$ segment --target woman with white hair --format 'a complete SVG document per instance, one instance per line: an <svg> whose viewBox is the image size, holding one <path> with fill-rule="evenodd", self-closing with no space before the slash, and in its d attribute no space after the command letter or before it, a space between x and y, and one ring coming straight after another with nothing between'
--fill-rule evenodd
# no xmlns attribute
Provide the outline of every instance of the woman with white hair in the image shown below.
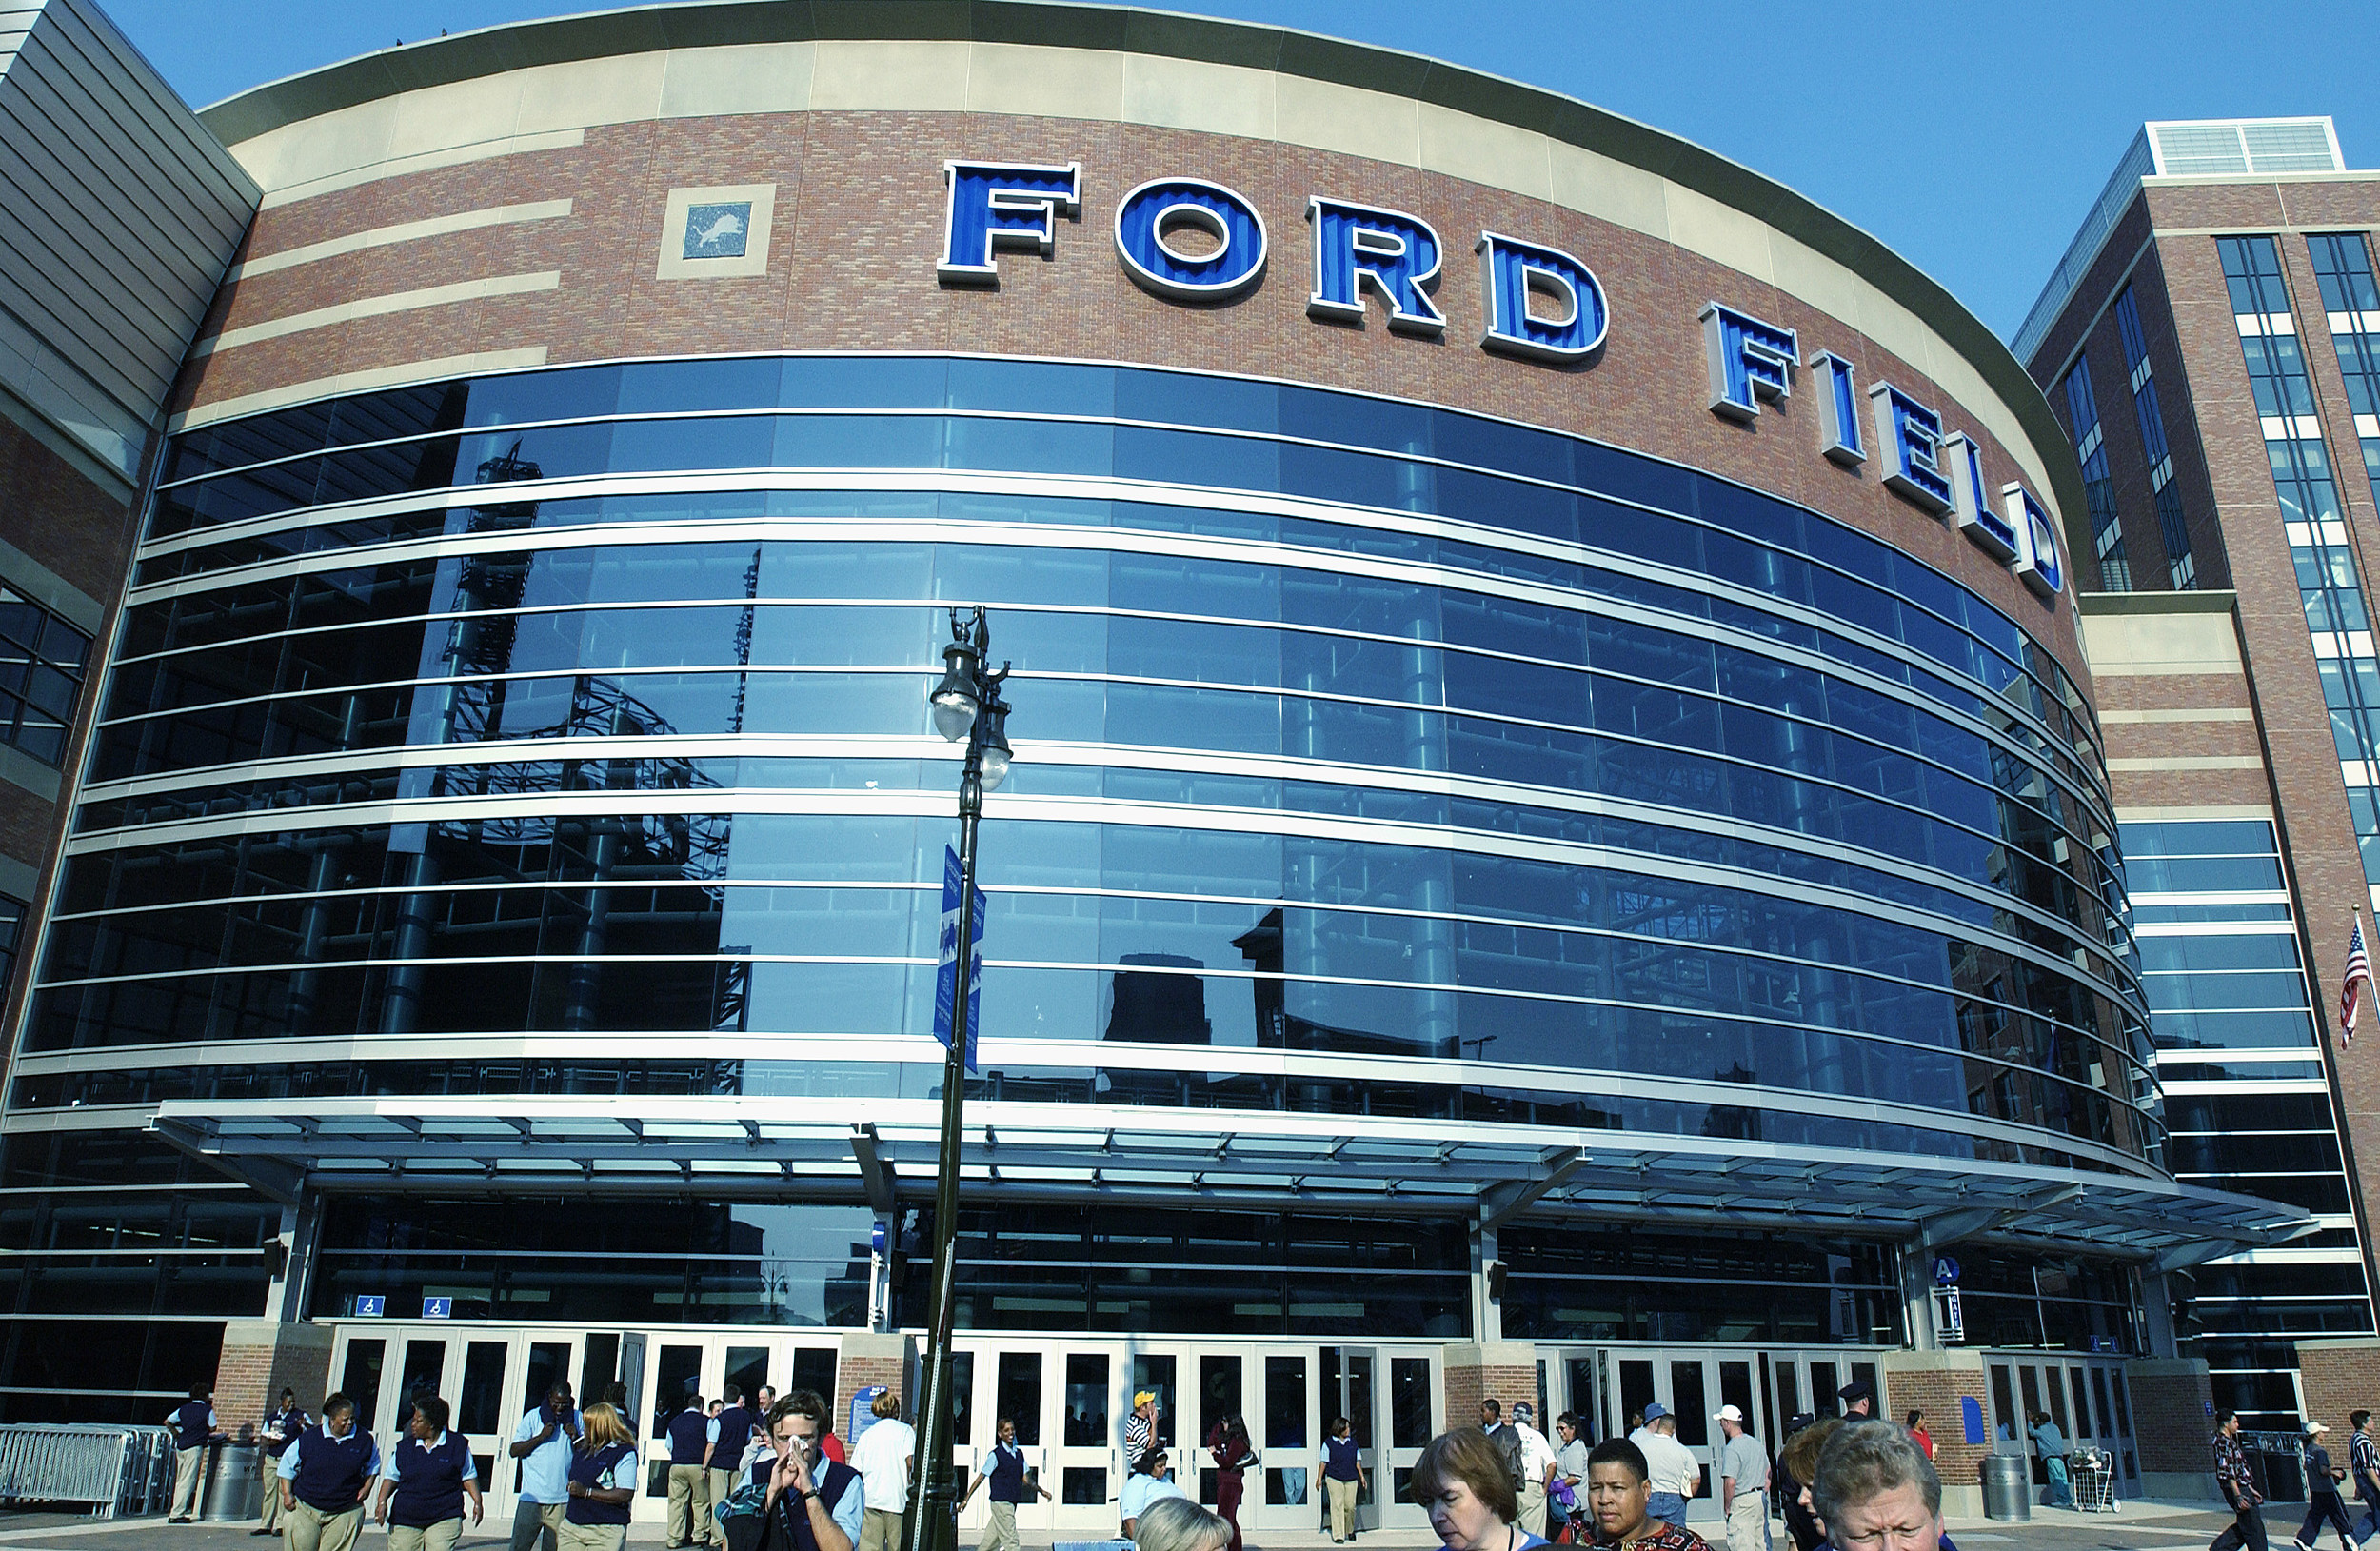
<svg viewBox="0 0 2380 1551"><path fill-rule="evenodd" d="M1224 1519L1181 1496L1162 1498L1149 1504L1136 1519L1134 1543L1139 1551L1225 1551L1232 1540L1232 1527Z"/></svg>

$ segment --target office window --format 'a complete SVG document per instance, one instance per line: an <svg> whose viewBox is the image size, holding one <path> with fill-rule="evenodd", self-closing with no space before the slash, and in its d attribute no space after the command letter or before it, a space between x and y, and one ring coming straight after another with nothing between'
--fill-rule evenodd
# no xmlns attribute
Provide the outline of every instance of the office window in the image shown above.
<svg viewBox="0 0 2380 1551"><path fill-rule="evenodd" d="M2307 240L2345 384L2362 461L2376 502L2380 502L2380 297L2366 232L2317 233Z"/></svg>
<svg viewBox="0 0 2380 1551"><path fill-rule="evenodd" d="M92 637L14 589L0 584L0 739L50 765L59 765L63 760L71 720L89 660Z"/></svg>
<svg viewBox="0 0 2380 1551"><path fill-rule="evenodd" d="M2131 591L2132 587L2129 563L2087 357L2078 359L2063 383L2071 428L2082 469L2102 591Z"/></svg>
<svg viewBox="0 0 2380 1551"><path fill-rule="evenodd" d="M2296 330L2276 241L2266 235L2217 239L2250 385L2255 396L2280 511L2292 557L2369 880L2380 883L2380 806L2372 802L2371 774L2380 770L2380 661L2371 650L2370 624ZM2334 249L2325 291L2354 295L2354 272Z"/></svg>
<svg viewBox="0 0 2380 1551"><path fill-rule="evenodd" d="M2173 486L2173 465L2134 294L2129 286L2117 298L2115 308L2161 534L2168 554L2171 587L2177 591L2196 587L2195 567L2178 490Z"/></svg>

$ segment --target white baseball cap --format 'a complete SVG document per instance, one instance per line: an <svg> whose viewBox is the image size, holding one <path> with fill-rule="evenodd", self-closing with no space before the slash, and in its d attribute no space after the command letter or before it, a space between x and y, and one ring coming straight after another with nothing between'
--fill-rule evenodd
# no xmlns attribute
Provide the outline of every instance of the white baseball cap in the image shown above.
<svg viewBox="0 0 2380 1551"><path fill-rule="evenodd" d="M1726 1404L1715 1415L1713 1420L1741 1423L1744 1419L1742 1411L1735 1404Z"/></svg>

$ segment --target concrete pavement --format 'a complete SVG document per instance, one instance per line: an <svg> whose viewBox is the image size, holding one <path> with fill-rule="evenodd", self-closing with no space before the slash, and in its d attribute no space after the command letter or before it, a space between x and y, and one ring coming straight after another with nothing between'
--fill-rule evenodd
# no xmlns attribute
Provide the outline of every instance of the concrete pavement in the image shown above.
<svg viewBox="0 0 2380 1551"><path fill-rule="evenodd" d="M2037 1507L2030 1521L2006 1523L1978 1519L1953 1519L1949 1527L1962 1551L2201 1551L2231 1521L2231 1516L2206 1503L2126 1502L2118 1514L2083 1514ZM102 1521L63 1514L0 1513L0 1551L279 1551L279 1541L248 1536L249 1523L170 1526L159 1519ZM1368 1533L1358 1541L1359 1551L1438 1551L1435 1538L1400 1531ZM1325 1535L1271 1533L1247 1540L1248 1551L1318 1551L1331 1543ZM2269 1535L2276 1551L2288 1551L2303 1509L2280 1504L2268 1515ZM506 1526L491 1522L466 1533L457 1551L504 1551ZM633 1551L659 1551L663 1538L658 1526L634 1525L628 1542ZM385 1551L385 1537L367 1528L358 1551ZM1774 1551L1791 1551L1780 1523L1773 1528ZM1712 1539L1720 1526L1696 1522L1695 1529Z"/></svg>

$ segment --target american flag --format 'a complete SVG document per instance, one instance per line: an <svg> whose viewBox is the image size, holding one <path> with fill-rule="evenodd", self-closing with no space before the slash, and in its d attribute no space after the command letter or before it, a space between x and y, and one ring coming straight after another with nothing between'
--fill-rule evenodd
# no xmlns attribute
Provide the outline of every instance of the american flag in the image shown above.
<svg viewBox="0 0 2380 1551"><path fill-rule="evenodd" d="M2358 911L2351 932L2340 1004L2340 1021L2343 1032L2343 1043L2351 1042L2355 1029L2360 1002L2360 991L2373 984Z"/></svg>

